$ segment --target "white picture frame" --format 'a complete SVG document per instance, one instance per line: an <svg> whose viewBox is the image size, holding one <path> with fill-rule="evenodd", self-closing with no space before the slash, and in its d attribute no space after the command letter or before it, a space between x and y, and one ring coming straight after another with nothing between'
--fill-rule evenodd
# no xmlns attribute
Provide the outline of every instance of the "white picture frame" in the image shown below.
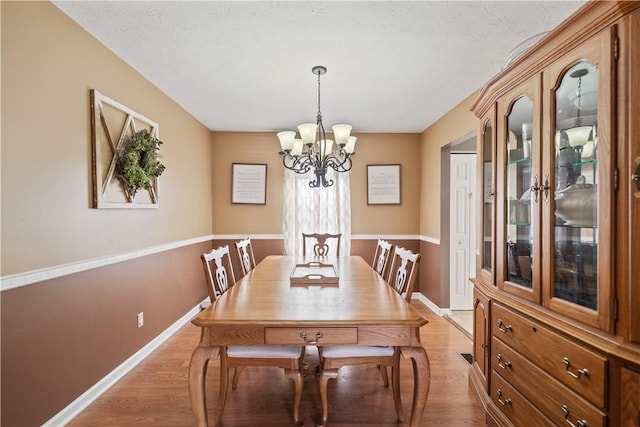
<svg viewBox="0 0 640 427"><path fill-rule="evenodd" d="M232 163L232 177L231 204L249 204L266 205L266 188L267 164L258 164Z"/></svg>
<svg viewBox="0 0 640 427"><path fill-rule="evenodd" d="M387 165L367 165L367 201L368 205L401 205L401 171L400 164L389 164Z"/></svg>

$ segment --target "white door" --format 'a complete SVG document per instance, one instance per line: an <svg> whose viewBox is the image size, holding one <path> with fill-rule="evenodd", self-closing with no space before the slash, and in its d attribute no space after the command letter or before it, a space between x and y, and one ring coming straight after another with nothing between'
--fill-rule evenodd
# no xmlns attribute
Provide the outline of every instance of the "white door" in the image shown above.
<svg viewBox="0 0 640 427"><path fill-rule="evenodd" d="M476 154L451 154L450 159L450 276L450 310L471 310L473 303L473 288L469 278L475 274L476 246L475 218L477 182L476 167Z"/></svg>

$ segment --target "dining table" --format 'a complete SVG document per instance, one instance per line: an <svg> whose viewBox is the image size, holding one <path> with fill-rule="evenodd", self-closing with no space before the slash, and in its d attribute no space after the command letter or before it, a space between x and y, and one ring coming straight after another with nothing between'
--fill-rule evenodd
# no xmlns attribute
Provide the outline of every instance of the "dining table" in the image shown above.
<svg viewBox="0 0 640 427"><path fill-rule="evenodd" d="M273 255L265 258L225 293L193 319L192 323L201 329L201 338L191 357L189 368L189 388L192 407L198 427L208 426L205 396L206 367L209 361L217 359L224 346L259 345L286 345L305 346L340 345L397 346L404 357L412 360L414 381L410 426L418 427L426 404L430 383L430 370L428 357L420 339L420 328L429 323L360 256L312 257Z"/></svg>

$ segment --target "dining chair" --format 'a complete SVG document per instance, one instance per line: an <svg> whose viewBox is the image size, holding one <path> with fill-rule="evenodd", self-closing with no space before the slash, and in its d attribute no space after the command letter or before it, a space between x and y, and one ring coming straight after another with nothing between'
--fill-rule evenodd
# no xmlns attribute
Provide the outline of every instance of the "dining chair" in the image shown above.
<svg viewBox="0 0 640 427"><path fill-rule="evenodd" d="M250 238L246 238L235 243L236 248L242 269L244 275L245 275L254 268L256 264L251 242Z"/></svg>
<svg viewBox="0 0 640 427"><path fill-rule="evenodd" d="M320 362L318 377L322 408L322 426L326 425L328 416L328 406L327 387L328 379L337 379L339 367L355 365L376 365L380 369L385 387L389 386L386 367L391 366L392 388L397 417L400 422L404 422L404 414L401 401L399 372L400 364L400 348L389 346L346 346L324 346L318 347ZM417 277L418 268L421 255L401 247L395 246L391 264L386 282L399 294L404 295L405 301L410 302Z"/></svg>
<svg viewBox="0 0 640 427"><path fill-rule="evenodd" d="M222 347L220 351L220 364L221 368L220 381L220 389L218 399L218 408L215 425L220 425L227 397L229 377L229 369L234 367L234 375L231 389L236 390L240 373L246 366L270 366L284 368L285 376L294 382L294 393L293 416L295 425L300 425L299 408L302 394L303 382L303 360L305 348L301 346L278 346L274 345L258 346L230 346ZM232 288L235 282L229 246L225 245L201 255L209 294L213 305L211 309L215 310L215 301Z"/></svg>
<svg viewBox="0 0 640 427"><path fill-rule="evenodd" d="M303 256L306 256L307 252L307 245L309 245L309 253L318 256L329 256L331 255L339 256L340 242L342 234L340 233L336 234L324 233L302 233L303 241ZM335 241L335 253L332 255L330 245L327 241L334 243Z"/></svg>
<svg viewBox="0 0 640 427"><path fill-rule="evenodd" d="M392 253L392 244L386 240L378 239L376 248L373 260L372 265L375 271L381 276L385 279L385 274L389 265L390 257Z"/></svg>

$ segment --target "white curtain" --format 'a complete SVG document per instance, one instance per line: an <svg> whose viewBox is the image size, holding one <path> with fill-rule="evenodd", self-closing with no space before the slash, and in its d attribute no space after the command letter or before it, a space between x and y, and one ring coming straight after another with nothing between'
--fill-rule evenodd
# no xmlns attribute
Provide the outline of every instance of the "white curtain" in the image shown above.
<svg viewBox="0 0 640 427"><path fill-rule="evenodd" d="M302 238L301 233L342 233L340 251L340 255L350 255L351 218L350 183L350 172L344 172L338 173L332 170L327 171L327 178L335 180L333 186L329 187L309 188L309 181L315 178L313 171L303 176L285 168L284 183L283 208L283 229L285 248L285 253L289 255L302 255Z"/></svg>

